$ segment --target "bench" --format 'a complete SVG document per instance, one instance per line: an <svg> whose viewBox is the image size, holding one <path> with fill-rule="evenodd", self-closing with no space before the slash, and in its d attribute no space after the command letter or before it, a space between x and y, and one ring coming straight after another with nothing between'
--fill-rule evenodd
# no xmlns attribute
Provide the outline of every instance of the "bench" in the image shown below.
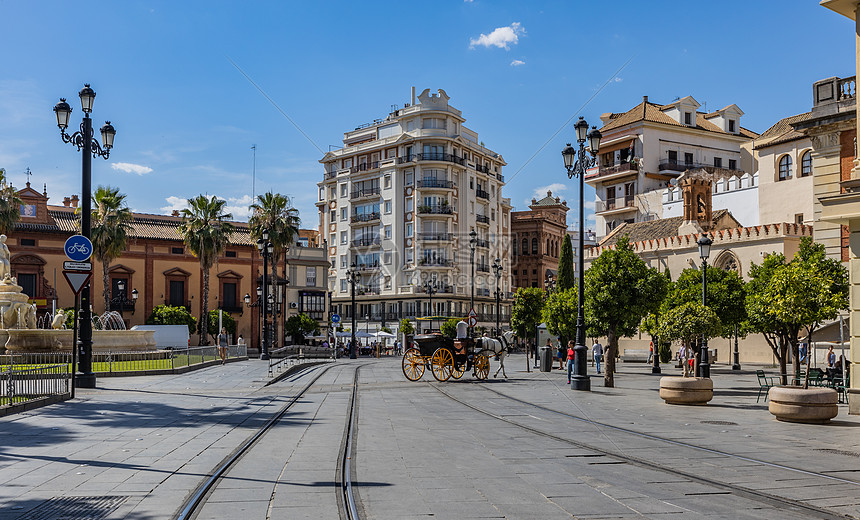
<svg viewBox="0 0 860 520"><path fill-rule="evenodd" d="M767 401L768 393L770 388L774 386L778 386L778 382L776 376L767 376L763 370L756 370L757 379L760 386L756 402L758 403L763 392L765 397L765 401Z"/></svg>
<svg viewBox="0 0 860 520"><path fill-rule="evenodd" d="M624 352L620 359L624 362L647 362L649 357L649 349L624 349Z"/></svg>

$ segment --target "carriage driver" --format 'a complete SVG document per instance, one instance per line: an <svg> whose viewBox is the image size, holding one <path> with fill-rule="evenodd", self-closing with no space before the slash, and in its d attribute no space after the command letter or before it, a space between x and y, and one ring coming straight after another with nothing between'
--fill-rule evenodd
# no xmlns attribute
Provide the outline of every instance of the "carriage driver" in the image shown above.
<svg viewBox="0 0 860 520"><path fill-rule="evenodd" d="M466 343L468 340L468 324L464 321L460 320L457 324L457 340L455 343L455 354L466 354Z"/></svg>

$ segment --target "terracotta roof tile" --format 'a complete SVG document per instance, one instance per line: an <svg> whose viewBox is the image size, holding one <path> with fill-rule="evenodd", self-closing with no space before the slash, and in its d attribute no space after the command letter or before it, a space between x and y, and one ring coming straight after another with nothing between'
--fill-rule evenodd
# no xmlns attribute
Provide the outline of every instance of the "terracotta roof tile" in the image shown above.
<svg viewBox="0 0 860 520"><path fill-rule="evenodd" d="M804 113L784 118L778 121L758 137L755 144L754 149L759 149L794 140L806 137L804 134L795 130L792 125L801 122L808 120L813 116L811 112Z"/></svg>
<svg viewBox="0 0 860 520"><path fill-rule="evenodd" d="M641 121L646 121L660 123L680 127L686 126L677 121L663 112L664 108L672 107L674 105L661 105L644 101L624 113L610 115L610 121L599 130L603 133L633 123ZM696 128L702 130L729 135L734 135L724 131L707 119L714 114L705 114L701 112L696 112ZM740 126L739 135L751 138L757 138L759 134Z"/></svg>
<svg viewBox="0 0 860 520"><path fill-rule="evenodd" d="M679 227L683 224L684 220L683 216L679 216L649 221L633 223L625 223L616 228L611 234L607 235L599 245L602 246L611 246L616 244L621 237L628 234L630 243L661 239L677 236ZM721 209L712 212L712 221L716 223L729 213L727 209Z"/></svg>

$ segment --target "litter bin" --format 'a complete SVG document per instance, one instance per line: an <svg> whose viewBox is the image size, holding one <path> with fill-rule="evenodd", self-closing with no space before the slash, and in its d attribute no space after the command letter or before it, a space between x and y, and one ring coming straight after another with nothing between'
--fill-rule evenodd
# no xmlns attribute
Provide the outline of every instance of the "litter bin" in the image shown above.
<svg viewBox="0 0 860 520"><path fill-rule="evenodd" d="M539 348L540 368L540 372L551 372L553 360L552 354L553 348L546 346L544 346Z"/></svg>

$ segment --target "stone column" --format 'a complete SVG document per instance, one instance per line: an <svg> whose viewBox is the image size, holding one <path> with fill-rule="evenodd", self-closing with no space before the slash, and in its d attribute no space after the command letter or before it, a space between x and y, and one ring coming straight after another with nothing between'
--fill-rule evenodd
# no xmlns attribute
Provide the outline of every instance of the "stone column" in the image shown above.
<svg viewBox="0 0 860 520"><path fill-rule="evenodd" d="M822 208L819 198L837 195L841 192L841 176L839 132L849 124L853 126L854 122L846 122L839 124L825 125L809 129L806 133L810 136L813 148L812 154L814 171L813 182L813 205L814 227L813 236L815 241L821 243L825 246L828 257L841 261L841 224L821 220Z"/></svg>
<svg viewBox="0 0 860 520"><path fill-rule="evenodd" d="M849 414L860 414L860 386L856 383L860 374L860 225L852 225L849 240L850 257L849 262L849 300L850 322L850 348L846 352L846 356L851 363L850 368L851 394L849 398Z"/></svg>

